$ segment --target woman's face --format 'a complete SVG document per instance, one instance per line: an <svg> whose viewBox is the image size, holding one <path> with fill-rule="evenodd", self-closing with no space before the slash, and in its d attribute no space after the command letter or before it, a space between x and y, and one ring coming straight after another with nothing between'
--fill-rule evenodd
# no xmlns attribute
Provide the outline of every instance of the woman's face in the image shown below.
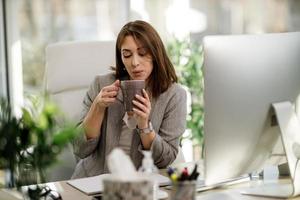
<svg viewBox="0 0 300 200"><path fill-rule="evenodd" d="M122 61L130 77L130 79L137 80L147 80L149 77L153 69L153 66L152 57L149 52L147 48L143 47L143 45L137 41L136 42L132 36L126 36L121 46L121 53Z"/></svg>

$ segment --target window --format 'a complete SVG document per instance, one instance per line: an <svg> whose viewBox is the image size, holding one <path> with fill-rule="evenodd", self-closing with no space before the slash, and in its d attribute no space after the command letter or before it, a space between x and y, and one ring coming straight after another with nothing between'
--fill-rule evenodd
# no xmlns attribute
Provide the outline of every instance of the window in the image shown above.
<svg viewBox="0 0 300 200"><path fill-rule="evenodd" d="M7 56L5 55L3 37L3 8L0 11L0 95L5 93L8 79L10 88L9 92L13 103L23 97L23 87L25 93L39 93L42 89L44 72L45 68L45 49L47 45L62 41L87 40L108 40L115 39L120 29L126 22L138 19L149 21L156 29L167 45L173 37L180 38L201 45L202 37L209 34L237 34L294 31L300 30L300 0L270 0L266 1L254 0L233 1L227 0L214 1L206 0L170 0L166 1L156 0L42 0L0 0L0 7L5 1L6 7ZM9 78L6 78L7 70L5 66L9 66Z"/></svg>
<svg viewBox="0 0 300 200"><path fill-rule="evenodd" d="M113 40L121 27L128 19L128 5L129 1L125 0L75 0L63 1L51 0L47 1L35 0L26 0L22 1L16 1L18 10L18 15L15 17L19 26L19 35L21 43L24 92L26 93L39 92L42 88L45 63L45 49L47 45L61 41L86 40Z"/></svg>
<svg viewBox="0 0 300 200"><path fill-rule="evenodd" d="M0 1L0 96L3 97L1 96L7 97L6 72L6 65L5 50L4 33L5 35L4 18L4 12L3 1Z"/></svg>

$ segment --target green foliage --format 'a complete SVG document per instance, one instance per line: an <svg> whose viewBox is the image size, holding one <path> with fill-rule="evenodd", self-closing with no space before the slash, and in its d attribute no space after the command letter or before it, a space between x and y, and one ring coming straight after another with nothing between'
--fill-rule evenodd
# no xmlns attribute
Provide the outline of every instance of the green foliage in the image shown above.
<svg viewBox="0 0 300 200"><path fill-rule="evenodd" d="M187 39L181 41L177 39L174 39L168 42L167 48L171 61L174 65L181 84L187 86L191 95L191 109L188 115L187 120L187 127L192 131L192 137L197 144L202 144L203 140L204 117L203 98L203 88L204 90L203 81L203 74L202 70L203 60L203 51L202 46L196 43L191 42Z"/></svg>
<svg viewBox="0 0 300 200"><path fill-rule="evenodd" d="M9 187L13 187L15 183L13 178L14 176L15 168L19 160L21 150L27 146L29 135L28 131L22 126L21 120L17 118L13 115L9 103L4 99L0 99L0 167L2 168L9 169L11 173L10 178L12 182L10 183Z"/></svg>
<svg viewBox="0 0 300 200"><path fill-rule="evenodd" d="M59 126L57 122L60 113L57 107L51 102L45 99L34 97L29 97L31 104L25 108L22 108L22 116L19 118L13 116L10 107L5 100L1 100L0 111L1 109L0 122L0 168L8 168L14 173L17 169L17 162L19 167L29 165L39 173L41 183L46 181L43 173L45 169L52 165L55 162L58 155L63 149L80 131L72 124L67 124L65 121L63 126Z"/></svg>

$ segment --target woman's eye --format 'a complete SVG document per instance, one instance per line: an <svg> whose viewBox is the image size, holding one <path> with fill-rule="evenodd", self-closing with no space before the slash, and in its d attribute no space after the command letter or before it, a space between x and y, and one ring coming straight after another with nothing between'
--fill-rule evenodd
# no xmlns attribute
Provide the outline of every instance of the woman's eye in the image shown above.
<svg viewBox="0 0 300 200"><path fill-rule="evenodd" d="M144 56L148 53L143 52L138 54L141 56Z"/></svg>
<svg viewBox="0 0 300 200"><path fill-rule="evenodd" d="M129 58L132 54L129 52L124 52L123 55L124 58Z"/></svg>
<svg viewBox="0 0 300 200"><path fill-rule="evenodd" d="M143 49L142 49L138 52L140 56L144 56L148 54L147 50Z"/></svg>

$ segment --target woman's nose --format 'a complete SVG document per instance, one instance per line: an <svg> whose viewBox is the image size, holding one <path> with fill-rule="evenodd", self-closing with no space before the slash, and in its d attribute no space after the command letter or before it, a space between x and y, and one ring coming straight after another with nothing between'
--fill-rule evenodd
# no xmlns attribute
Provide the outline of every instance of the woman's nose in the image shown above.
<svg viewBox="0 0 300 200"><path fill-rule="evenodd" d="M140 64L140 60L138 55L134 54L133 53L132 66L136 67Z"/></svg>

